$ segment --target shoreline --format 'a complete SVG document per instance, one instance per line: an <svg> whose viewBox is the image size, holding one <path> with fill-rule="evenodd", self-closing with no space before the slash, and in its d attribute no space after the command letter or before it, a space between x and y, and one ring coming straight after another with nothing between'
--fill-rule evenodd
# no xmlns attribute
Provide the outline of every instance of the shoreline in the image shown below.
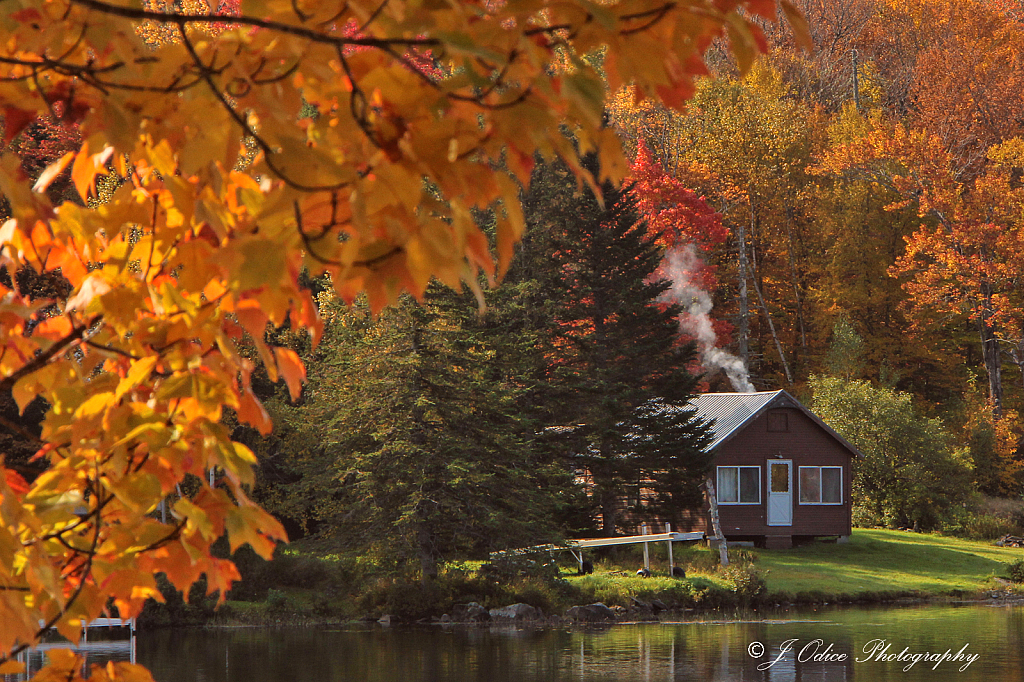
<svg viewBox="0 0 1024 682"><path fill-rule="evenodd" d="M719 614L737 613L770 615L782 611L828 608L870 607L907 608L938 605L967 606L1024 606L1024 594L1008 591L1000 593L984 590L971 595L905 595L877 600L868 596L828 601L802 600L783 602L765 601L755 605L708 608L671 608L652 613L627 612L620 614L613 620L575 620L554 614L532 619L493 618L475 621L442 620L441 616L405 621L394 618L385 623L378 616L368 615L357 618L320 617L297 611L276 613L252 609L249 618L237 618L235 613L224 618L217 612L210 621L198 623L172 623L140 622L141 629L208 629L350 627L355 626L388 628L399 627L436 627L466 629L502 628L541 630L546 629L600 629L621 625L679 624L700 623L716 624L742 622L763 622L771 618L726 618L707 620L698 617Z"/></svg>

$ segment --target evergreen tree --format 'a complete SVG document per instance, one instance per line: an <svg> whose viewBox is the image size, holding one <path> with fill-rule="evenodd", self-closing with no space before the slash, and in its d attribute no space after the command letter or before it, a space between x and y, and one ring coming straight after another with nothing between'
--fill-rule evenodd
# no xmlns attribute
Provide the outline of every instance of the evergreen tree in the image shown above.
<svg viewBox="0 0 1024 682"><path fill-rule="evenodd" d="M566 479L539 460L532 445L534 426L513 408L518 389L495 362L496 354L487 329L467 301L441 286L432 286L423 304L407 299L373 318L364 304L348 306L324 294L321 299L326 335L311 362L305 405L284 411L291 426L288 460L295 479L282 487L278 507L287 514L303 516L325 544L382 558L417 564L424 580L436 574L438 561L551 539L553 499L547 494Z"/></svg>
<svg viewBox="0 0 1024 682"><path fill-rule="evenodd" d="M698 500L697 485L710 460L703 449L706 426L694 421L694 412L685 409L697 382L685 367L695 358L693 344L679 344L677 319L681 308L658 301L669 283L652 278L663 255L645 228L627 191L603 187L604 205L589 191L579 191L566 166L554 163L538 166L523 204L534 233L526 243L522 267L541 282L539 290L547 298L537 304L547 312L544 343L547 388L543 400L549 422L565 428L549 429L557 446L573 454L573 467L589 475L593 483L592 500L601 513L603 532L614 535L618 525L617 513L626 486L649 480L656 487L660 513L681 509ZM583 162L595 170L592 158Z"/></svg>

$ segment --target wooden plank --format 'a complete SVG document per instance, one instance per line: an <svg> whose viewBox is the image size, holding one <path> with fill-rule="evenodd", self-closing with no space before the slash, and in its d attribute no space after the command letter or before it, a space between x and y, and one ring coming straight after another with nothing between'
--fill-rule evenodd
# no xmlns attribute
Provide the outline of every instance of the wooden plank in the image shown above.
<svg viewBox="0 0 1024 682"><path fill-rule="evenodd" d="M691 541L702 540L706 535L702 532L691 532L687 533L671 532L657 534L629 536L623 536L608 538L583 539L572 541L567 541L568 546L574 544L582 548L631 544L647 542L672 541Z"/></svg>

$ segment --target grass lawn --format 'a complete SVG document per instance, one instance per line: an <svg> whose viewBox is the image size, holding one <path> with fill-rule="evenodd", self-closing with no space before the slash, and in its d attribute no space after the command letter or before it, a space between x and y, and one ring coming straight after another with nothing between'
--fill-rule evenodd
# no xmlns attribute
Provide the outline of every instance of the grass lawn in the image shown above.
<svg viewBox="0 0 1024 682"><path fill-rule="evenodd" d="M1024 556L1024 550L996 547L989 542L971 541L936 535L873 529L856 529L847 544L818 543L787 550L772 550L737 548L730 550L734 563L742 567L753 557L753 564L765 579L769 598L803 601L885 600L903 596L948 596L967 595L997 589L1004 592L1008 586L995 578L1008 578L1007 564ZM652 570L655 575L648 579L633 577L635 567L641 565L639 557L620 556L617 561L599 561L595 575L568 578L571 583L610 603L625 603L629 595L654 596L660 592L681 587L679 581L664 576L666 566L660 552L652 552ZM696 589L733 589L731 577L719 571L717 551L705 547L692 546L677 553L677 562L686 567L689 584Z"/></svg>
<svg viewBox="0 0 1024 682"><path fill-rule="evenodd" d="M753 550L758 568L768 571L767 584L769 590L793 593L818 591L826 593L852 596L862 592L914 591L937 595L1002 587L994 578L1007 578L1006 564L1024 556L1024 550L997 547L988 542L971 541L936 535L874 529L855 529L848 544L818 544L787 550Z"/></svg>

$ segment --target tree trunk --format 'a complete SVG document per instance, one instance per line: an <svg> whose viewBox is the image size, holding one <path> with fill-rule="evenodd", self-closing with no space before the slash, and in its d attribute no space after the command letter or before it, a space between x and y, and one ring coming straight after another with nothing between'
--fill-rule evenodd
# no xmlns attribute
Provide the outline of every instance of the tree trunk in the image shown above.
<svg viewBox="0 0 1024 682"><path fill-rule="evenodd" d="M720 564L723 566L729 566L728 547L726 539L721 529L717 501L716 491L711 476L708 476L704 482L704 486L707 493L710 507L710 514L712 529L715 535L714 539L717 543L720 557Z"/></svg>
<svg viewBox="0 0 1024 682"><path fill-rule="evenodd" d="M739 311L738 328L738 354L744 365L749 367L749 305L747 287L746 228L745 224L740 222L737 227L737 241L739 257L738 268ZM753 224L753 206L751 206L751 220Z"/></svg>
<svg viewBox="0 0 1024 682"><path fill-rule="evenodd" d="M999 344L993 330L986 320L980 318L978 325L982 346L984 361L989 383L989 396L993 405L993 413L996 418L1000 417L1002 413L1001 357Z"/></svg>
<svg viewBox="0 0 1024 682"><path fill-rule="evenodd" d="M793 217L794 211L792 207L787 207L787 218L788 256L790 271L791 282L794 292L798 324L802 350L806 351L807 347L807 343L801 293L798 279L794 249L795 247L792 228Z"/></svg>
<svg viewBox="0 0 1024 682"><path fill-rule="evenodd" d="M432 544L430 541L430 534L427 528L421 526L417 532L417 539L421 572L421 584L427 584L438 576L438 567L436 558L432 550Z"/></svg>
<svg viewBox="0 0 1024 682"><path fill-rule="evenodd" d="M982 313L978 319L978 327L989 386L989 395L993 405L993 415L997 418L1002 417L1002 406L1001 355L999 341L990 320L992 316L992 292L989 286L983 285L983 294L985 305Z"/></svg>
<svg viewBox="0 0 1024 682"><path fill-rule="evenodd" d="M602 494L601 501L602 531L606 537L614 537L617 533L617 515L618 497L614 488L605 488Z"/></svg>
<svg viewBox="0 0 1024 682"><path fill-rule="evenodd" d="M793 385L793 380L791 372L780 341L776 332L770 313L767 308L765 300L757 283L757 277L752 272L751 279L761 307L766 317L767 323L785 372L786 377L789 384Z"/></svg>

